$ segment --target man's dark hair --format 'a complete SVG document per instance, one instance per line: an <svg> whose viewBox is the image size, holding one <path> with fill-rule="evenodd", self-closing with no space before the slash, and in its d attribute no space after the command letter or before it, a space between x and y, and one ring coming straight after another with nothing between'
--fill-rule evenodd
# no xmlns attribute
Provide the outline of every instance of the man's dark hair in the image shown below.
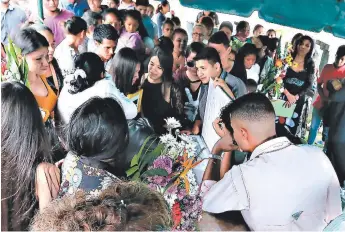
<svg viewBox="0 0 345 232"><path fill-rule="evenodd" d="M191 53L196 53L197 55L201 52L204 47L205 49L205 45L203 43L197 42L193 42L187 47L186 56L185 54L186 59Z"/></svg>
<svg viewBox="0 0 345 232"><path fill-rule="evenodd" d="M119 10L115 8L107 8L109 9L105 9L102 14L103 20L105 20L105 18L108 14L112 14L116 16L118 19L118 20L122 21L122 19L121 14Z"/></svg>
<svg viewBox="0 0 345 232"><path fill-rule="evenodd" d="M264 95L260 93L250 93L243 96L233 101L231 105L231 118L239 118L247 121L256 122L266 120L269 118L272 118L274 123L275 112L272 104L268 98Z"/></svg>
<svg viewBox="0 0 345 232"><path fill-rule="evenodd" d="M341 45L338 49L336 53L336 59L341 59L344 55L345 57L345 45Z"/></svg>
<svg viewBox="0 0 345 232"><path fill-rule="evenodd" d="M196 61L203 60L207 60L210 64L215 65L213 64L219 63L221 68L222 68L221 60L219 55L216 49L215 49L211 47L205 47L205 48L201 50L201 52L193 59Z"/></svg>
<svg viewBox="0 0 345 232"><path fill-rule="evenodd" d="M221 44L223 44L227 49L230 45L230 41L227 35L222 31L217 31L219 32L214 33L210 38L208 42L208 43Z"/></svg>
<svg viewBox="0 0 345 232"><path fill-rule="evenodd" d="M102 24L100 25L99 25L95 28L93 36L93 39L99 43L102 43L103 39L106 39L116 41L118 40L119 36L115 28L112 26L108 24Z"/></svg>
<svg viewBox="0 0 345 232"><path fill-rule="evenodd" d="M257 88L258 85L256 81L252 79L247 79L246 87L249 93L256 92Z"/></svg>
<svg viewBox="0 0 345 232"><path fill-rule="evenodd" d="M243 30L247 28L248 27L250 27L249 23L246 21L241 21L237 24L236 28L236 32L238 33Z"/></svg>
<svg viewBox="0 0 345 232"><path fill-rule="evenodd" d="M136 0L136 6L147 6L145 7L149 6L149 0Z"/></svg>
<svg viewBox="0 0 345 232"><path fill-rule="evenodd" d="M98 25L98 21L101 20L102 20L102 15L100 13L94 12L89 13L91 14L84 14L84 16L82 18L86 21L87 25L87 27L96 26Z"/></svg>

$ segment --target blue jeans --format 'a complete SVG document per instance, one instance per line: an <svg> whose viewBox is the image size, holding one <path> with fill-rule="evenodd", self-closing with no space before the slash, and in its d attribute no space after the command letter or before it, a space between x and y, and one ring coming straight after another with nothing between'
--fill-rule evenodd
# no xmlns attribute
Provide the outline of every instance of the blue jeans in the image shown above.
<svg viewBox="0 0 345 232"><path fill-rule="evenodd" d="M318 130L319 129L322 118L319 112L320 111L315 108L313 108L312 117L311 125L308 138L308 144L312 145L313 144L314 144L317 134Z"/></svg>
<svg viewBox="0 0 345 232"><path fill-rule="evenodd" d="M321 123L322 117L320 114L319 110L318 110L315 108L313 108L312 118L311 125L308 138L308 144L312 145L313 144L314 144L317 134L319 128ZM323 127L322 138L322 139L325 143L326 144L328 139L328 132L329 128L327 127ZM326 145L325 146L326 149Z"/></svg>

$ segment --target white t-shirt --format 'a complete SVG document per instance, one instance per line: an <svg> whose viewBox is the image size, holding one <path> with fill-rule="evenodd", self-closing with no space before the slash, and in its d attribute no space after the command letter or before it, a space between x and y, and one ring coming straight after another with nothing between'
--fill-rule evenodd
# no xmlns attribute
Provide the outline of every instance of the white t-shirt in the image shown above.
<svg viewBox="0 0 345 232"><path fill-rule="evenodd" d="M91 98L94 97L109 98L107 97L113 98L119 102L123 109L126 119L133 119L137 114L137 108L135 104L131 101L122 93L118 90L112 80L104 79L98 81L91 87L75 94L72 94L67 91L70 89L69 79L70 81L71 77L67 80L65 80L65 84L61 91L60 95L58 99L57 107L57 111L63 122L64 123L68 123L73 113L78 107Z"/></svg>
<svg viewBox="0 0 345 232"><path fill-rule="evenodd" d="M247 79L252 79L256 81L257 84L259 80L260 68L261 67L257 64L254 64L251 68L252 69L246 69L247 75Z"/></svg>

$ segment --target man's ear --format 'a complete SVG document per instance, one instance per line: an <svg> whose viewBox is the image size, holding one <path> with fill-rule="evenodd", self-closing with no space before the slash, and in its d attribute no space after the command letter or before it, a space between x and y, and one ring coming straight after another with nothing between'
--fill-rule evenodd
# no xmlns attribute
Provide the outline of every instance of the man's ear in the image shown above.
<svg viewBox="0 0 345 232"><path fill-rule="evenodd" d="M248 141L249 136L248 131L246 128L241 128L241 132L242 138L247 141Z"/></svg>
<svg viewBox="0 0 345 232"><path fill-rule="evenodd" d="M229 56L231 52L232 48L231 50L231 46L229 46L226 51L228 55Z"/></svg>
<svg viewBox="0 0 345 232"><path fill-rule="evenodd" d="M215 65L215 68L218 70L222 69L221 68L221 66L219 62L218 61Z"/></svg>

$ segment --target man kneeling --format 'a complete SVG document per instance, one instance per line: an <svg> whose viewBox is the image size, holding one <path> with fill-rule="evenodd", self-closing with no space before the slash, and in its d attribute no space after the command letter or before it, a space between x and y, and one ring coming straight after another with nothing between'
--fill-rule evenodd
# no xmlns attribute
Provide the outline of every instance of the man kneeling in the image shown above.
<svg viewBox="0 0 345 232"><path fill-rule="evenodd" d="M226 133L216 144L212 151L212 156L204 173L202 189L209 190L204 194L203 210L212 213L220 213L228 211L241 211L245 221L251 230L321 230L333 219L341 213L340 188L336 174L329 160L320 149L310 146L297 146L293 144L285 137L277 137L275 127L275 115L273 107L269 100L263 95L256 93L251 93L235 100L230 106L230 125L224 125L228 128L232 128L230 133ZM248 160L241 165L233 166L220 180L220 168L225 159L222 161L221 152L226 151L232 151L238 148L250 154Z"/></svg>

